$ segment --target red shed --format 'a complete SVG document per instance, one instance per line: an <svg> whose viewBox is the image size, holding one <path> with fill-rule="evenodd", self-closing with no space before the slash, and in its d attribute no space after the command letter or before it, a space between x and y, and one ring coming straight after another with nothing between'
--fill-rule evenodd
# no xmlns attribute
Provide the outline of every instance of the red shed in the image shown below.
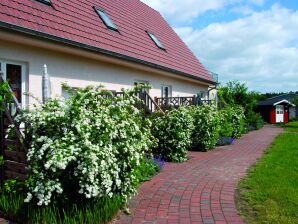
<svg viewBox="0 0 298 224"><path fill-rule="evenodd" d="M289 108L296 106L289 101L285 99L281 99L278 97L273 97L275 98L271 98L264 101L260 101L258 104L258 111L262 116L264 120L265 121L272 124L279 123L288 123L289 121Z"/></svg>

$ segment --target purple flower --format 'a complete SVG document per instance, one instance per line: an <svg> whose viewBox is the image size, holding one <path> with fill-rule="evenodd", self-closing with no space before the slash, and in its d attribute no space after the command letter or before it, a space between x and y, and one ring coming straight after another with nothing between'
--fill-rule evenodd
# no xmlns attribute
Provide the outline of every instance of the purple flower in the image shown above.
<svg viewBox="0 0 298 224"><path fill-rule="evenodd" d="M164 167L165 163L165 161L159 156L155 156L154 155L153 160L157 165L158 163L158 165L160 168L161 169Z"/></svg>

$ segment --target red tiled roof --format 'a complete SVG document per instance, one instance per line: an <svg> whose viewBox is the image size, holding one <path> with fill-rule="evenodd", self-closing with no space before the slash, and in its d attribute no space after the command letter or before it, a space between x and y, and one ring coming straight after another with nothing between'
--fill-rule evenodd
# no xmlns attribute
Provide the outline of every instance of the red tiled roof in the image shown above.
<svg viewBox="0 0 298 224"><path fill-rule="evenodd" d="M209 73L158 12L138 0L56 0L52 0L52 7L33 0L0 0L0 18L1 26L11 24L16 26L67 40L111 52L147 63L151 65L156 65L161 68L166 68L174 71L206 80L213 81ZM108 29L94 10L93 6L99 7L105 10L114 23L118 27L119 33ZM166 51L159 49L150 38L145 31L153 32L164 46Z"/></svg>

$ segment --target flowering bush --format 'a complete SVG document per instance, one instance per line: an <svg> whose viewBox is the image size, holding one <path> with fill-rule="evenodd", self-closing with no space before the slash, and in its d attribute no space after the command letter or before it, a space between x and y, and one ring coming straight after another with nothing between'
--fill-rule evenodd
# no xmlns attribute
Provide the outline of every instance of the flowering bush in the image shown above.
<svg viewBox="0 0 298 224"><path fill-rule="evenodd" d="M231 137L235 138L239 138L244 133L245 129L245 118L244 111L243 107L239 106L233 106L232 108L231 106L232 112L231 116L231 120L233 127L233 133Z"/></svg>
<svg viewBox="0 0 298 224"><path fill-rule="evenodd" d="M193 148L197 149L198 148L204 151L212 149L216 144L218 139L219 133L219 121L217 109L213 106L206 105L202 105L202 106L190 108L190 113L194 119L194 129L192 137L193 143Z"/></svg>
<svg viewBox="0 0 298 224"><path fill-rule="evenodd" d="M154 148L153 153L158 156L160 156L167 161L178 162L184 162L187 158L187 151L191 144L191 136L193 129L193 120L187 109L183 107L178 108L180 109L175 109L167 111L165 115L157 115L150 117L154 123L152 130L153 135L158 139L158 145Z"/></svg>
<svg viewBox="0 0 298 224"><path fill-rule="evenodd" d="M133 183L135 179L134 172L144 155L154 143L154 139L150 132L151 121L143 119L142 112L134 107L138 100L135 96L134 91L124 91L124 97L114 97L111 92L103 90L101 86L89 86L74 93L70 100L56 99L49 99L45 105L37 105L29 113L25 113L16 118L32 125L26 134L26 138L31 144L27 155L29 165L29 169L27 202L34 200L39 205L48 205L53 197L61 195L65 196L68 191L71 198L76 194L85 199L111 197L116 193L126 198L136 191Z"/></svg>
<svg viewBox="0 0 298 224"><path fill-rule="evenodd" d="M240 106L229 106L219 110L219 116L220 128L219 135L222 137L229 137L238 138L242 135L244 131L245 121L244 111L242 107Z"/></svg>

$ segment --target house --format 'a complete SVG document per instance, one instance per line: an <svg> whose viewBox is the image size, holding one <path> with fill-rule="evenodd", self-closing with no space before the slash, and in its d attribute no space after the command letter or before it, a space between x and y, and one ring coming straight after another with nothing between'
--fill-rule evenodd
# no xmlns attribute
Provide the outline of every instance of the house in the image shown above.
<svg viewBox="0 0 298 224"><path fill-rule="evenodd" d="M8 79L19 102L24 106L31 104L35 100L23 94L27 91L38 98L42 99L42 84L43 66L47 65L51 86L51 96L58 96L67 95L61 84L66 83L74 88L97 84L103 84L106 89L119 91L123 88L130 88L138 83L148 83L152 85L149 95L153 98L188 97L200 96L202 100L208 100L212 97L216 98L214 91L217 81L211 74L199 61L158 12L138 0L96 0L92 1L76 0L69 1L49 0L1 0L0 5L0 68L4 75L4 79Z"/></svg>
<svg viewBox="0 0 298 224"><path fill-rule="evenodd" d="M297 117L296 105L295 105L290 101L297 95L295 94L286 94L274 97L273 97L263 101L260 101L258 104L257 110L262 116L265 121L272 124L279 123L288 123L290 117Z"/></svg>

